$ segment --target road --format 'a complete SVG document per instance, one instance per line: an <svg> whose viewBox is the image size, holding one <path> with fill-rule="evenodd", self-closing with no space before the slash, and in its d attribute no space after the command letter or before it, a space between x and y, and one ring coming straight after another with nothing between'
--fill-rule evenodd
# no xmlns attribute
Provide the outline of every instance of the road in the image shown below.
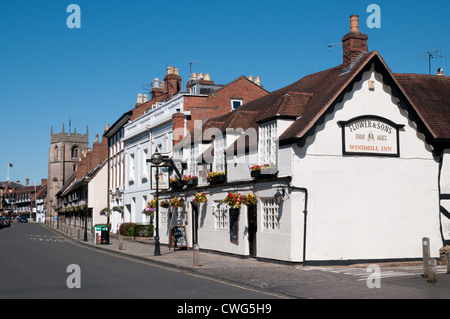
<svg viewBox="0 0 450 319"><path fill-rule="evenodd" d="M0 292L0 298L20 299L24 298L55 299L71 299L75 298L94 299L129 299L177 299L181 300L194 299L276 299L276 295L258 291L184 272L148 264L144 262L101 252L67 241L55 232L38 224L28 223L13 223L11 227L0 229L0 265L1 269Z"/></svg>

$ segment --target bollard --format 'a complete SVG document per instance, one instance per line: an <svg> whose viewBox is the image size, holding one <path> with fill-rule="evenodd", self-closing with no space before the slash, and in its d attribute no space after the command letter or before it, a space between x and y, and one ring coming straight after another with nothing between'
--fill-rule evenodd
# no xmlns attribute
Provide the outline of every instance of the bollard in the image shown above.
<svg viewBox="0 0 450 319"><path fill-rule="evenodd" d="M423 238L422 239L423 257L423 262L424 272L423 277L428 278L428 267L430 256L430 251L429 238L425 237Z"/></svg>
<svg viewBox="0 0 450 319"><path fill-rule="evenodd" d="M119 235L119 248L117 249L122 250L123 250L123 244L122 235Z"/></svg>
<svg viewBox="0 0 450 319"><path fill-rule="evenodd" d="M198 244L194 244L193 251L193 265L194 263L193 267L195 268L199 267L199 246Z"/></svg>
<svg viewBox="0 0 450 319"><path fill-rule="evenodd" d="M81 236L80 231L82 230L78 229L77 239L80 240L81 238Z"/></svg>
<svg viewBox="0 0 450 319"><path fill-rule="evenodd" d="M437 263L436 259L433 258L429 260L428 275L428 282L431 283L435 283L437 280Z"/></svg>
<svg viewBox="0 0 450 319"><path fill-rule="evenodd" d="M447 250L445 254L446 256L447 274L450 274L450 250Z"/></svg>

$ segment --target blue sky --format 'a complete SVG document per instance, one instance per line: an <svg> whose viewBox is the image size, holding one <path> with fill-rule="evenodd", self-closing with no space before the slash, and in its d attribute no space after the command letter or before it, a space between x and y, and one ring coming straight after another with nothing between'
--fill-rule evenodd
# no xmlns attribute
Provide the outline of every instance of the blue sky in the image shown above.
<svg viewBox="0 0 450 319"><path fill-rule="evenodd" d="M51 125L58 134L64 122L67 131L70 118L72 127L83 133L88 125L91 146L97 133L102 134L106 124L112 124L119 117L134 106L138 93L145 93L145 87L156 77L163 79L166 66L176 66L183 79L183 88L189 75L189 62L200 61L192 65L192 72L209 73L216 83L225 84L242 75L261 76L262 85L271 92L298 80L306 75L342 64L342 48L338 46L328 49L328 43L340 43L342 38L349 30L349 16L357 13L360 17L360 31L369 35L368 50L378 50L393 72L406 73L428 73L428 61L421 59L418 53L437 49L450 53L450 25L446 22L450 9L450 0L418 1L369 1L231 0L224 1L138 0L69 0L0 0L0 135L2 139L0 153L0 181L6 180L8 162L15 164L10 170L10 179L24 182L27 177L33 182L47 177L48 154ZM68 29L66 22L70 14L65 11L70 4L77 4L81 10L81 29ZM381 28L368 28L366 21L371 13L366 12L367 6L373 3L381 8ZM447 59L434 59L432 65L433 74L441 66L445 73L450 74Z"/></svg>

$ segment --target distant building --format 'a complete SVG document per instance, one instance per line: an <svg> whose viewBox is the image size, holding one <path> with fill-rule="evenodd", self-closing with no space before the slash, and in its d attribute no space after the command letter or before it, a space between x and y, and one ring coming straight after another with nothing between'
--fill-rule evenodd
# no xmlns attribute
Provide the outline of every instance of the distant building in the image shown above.
<svg viewBox="0 0 450 319"><path fill-rule="evenodd" d="M106 224L106 216L100 216L100 212L107 206L107 198L106 187L107 177L106 173L107 153L107 139L104 137L101 143L97 134L92 148L88 148L87 151L83 151L79 159L75 170L64 185L56 194L58 211L58 223L83 228L87 226L89 231L94 224Z"/></svg>
<svg viewBox="0 0 450 319"><path fill-rule="evenodd" d="M53 134L53 126L51 129L51 135L49 151L48 173L47 196L48 201L46 218L48 222L53 221L53 218L57 216L57 208L58 208L56 195L77 169L78 162L82 153L88 149L89 142L88 137L88 127L85 134L78 134L75 129L74 132L65 132L64 125L63 124L61 133Z"/></svg>
<svg viewBox="0 0 450 319"><path fill-rule="evenodd" d="M24 215L32 220L36 220L43 221L42 217L45 212L46 197L47 179L41 179L41 185L31 185L29 180L27 177L26 186L13 181L0 182L0 195L2 203L2 210L5 215L8 215L13 217L19 215Z"/></svg>

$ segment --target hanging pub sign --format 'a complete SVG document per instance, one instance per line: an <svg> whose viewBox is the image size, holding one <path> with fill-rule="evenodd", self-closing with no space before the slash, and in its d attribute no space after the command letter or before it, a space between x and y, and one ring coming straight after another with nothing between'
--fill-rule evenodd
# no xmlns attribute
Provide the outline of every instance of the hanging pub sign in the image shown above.
<svg viewBox="0 0 450 319"><path fill-rule="evenodd" d="M399 125L387 119L377 116L371 115L367 115L354 118L348 121L342 121L338 122L342 129L343 155L355 155L386 156L399 157L399 130L405 125Z"/></svg>
<svg viewBox="0 0 450 319"><path fill-rule="evenodd" d="M151 166L151 188L152 190L156 190L156 174L157 172L159 177L158 182L158 189L161 190L165 189L169 189L169 168L164 166L157 167L153 166Z"/></svg>

